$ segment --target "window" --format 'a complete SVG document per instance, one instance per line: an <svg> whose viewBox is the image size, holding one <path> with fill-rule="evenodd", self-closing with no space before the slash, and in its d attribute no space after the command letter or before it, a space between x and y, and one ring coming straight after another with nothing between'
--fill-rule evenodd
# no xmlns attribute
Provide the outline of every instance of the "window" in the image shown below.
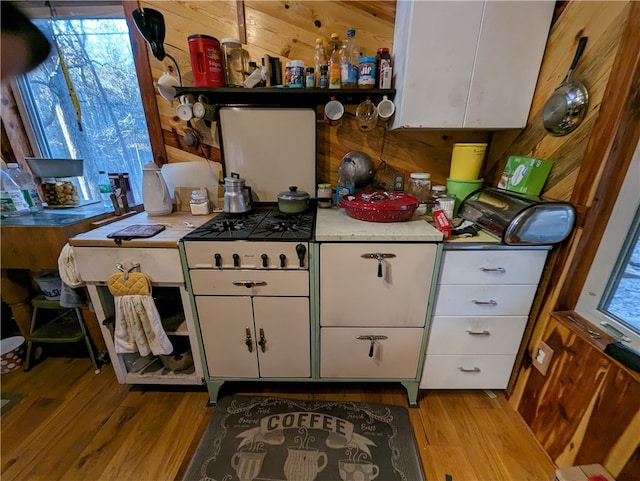
<svg viewBox="0 0 640 481"><path fill-rule="evenodd" d="M640 144L638 144L624 182L584 287L575 310L585 317L629 346L640 351Z"/></svg>
<svg viewBox="0 0 640 481"><path fill-rule="evenodd" d="M119 18L56 18L52 20L33 19L35 23L51 41L53 47L49 58L35 70L18 79L18 87L38 152L37 156L49 158L78 158L84 160L84 175L80 182L81 199L99 201L98 174L100 170L113 173L128 173L136 203L142 203L142 165L153 158L137 80L126 21L120 7ZM72 100L67 82L65 70L76 94L77 102Z"/></svg>

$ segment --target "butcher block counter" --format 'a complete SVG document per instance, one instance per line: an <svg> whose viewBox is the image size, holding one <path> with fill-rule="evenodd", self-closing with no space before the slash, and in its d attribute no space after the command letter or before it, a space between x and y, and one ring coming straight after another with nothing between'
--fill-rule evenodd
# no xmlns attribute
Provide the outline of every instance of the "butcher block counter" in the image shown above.
<svg viewBox="0 0 640 481"><path fill-rule="evenodd" d="M181 238L217 215L216 213L195 216L188 212L174 212L168 215L160 216L152 216L143 212L138 214L110 224L78 235L69 240L70 245L77 247L118 247L141 248L177 248L178 242ZM136 225L159 225L163 225L165 229L152 237L124 240L119 246L113 239L106 237L111 233Z"/></svg>

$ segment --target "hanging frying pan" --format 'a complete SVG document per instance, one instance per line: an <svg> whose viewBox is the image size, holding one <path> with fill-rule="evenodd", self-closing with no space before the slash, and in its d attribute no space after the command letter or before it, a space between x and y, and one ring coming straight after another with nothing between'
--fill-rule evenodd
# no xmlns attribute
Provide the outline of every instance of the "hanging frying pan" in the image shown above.
<svg viewBox="0 0 640 481"><path fill-rule="evenodd" d="M562 136L567 134L575 129L585 117L588 106L588 92L585 86L581 83L577 81L571 81L571 76L583 52L587 42L587 37L582 37L579 42L576 53L566 76L563 81L556 89L544 105L542 114L544 127L552 134L556 136Z"/></svg>

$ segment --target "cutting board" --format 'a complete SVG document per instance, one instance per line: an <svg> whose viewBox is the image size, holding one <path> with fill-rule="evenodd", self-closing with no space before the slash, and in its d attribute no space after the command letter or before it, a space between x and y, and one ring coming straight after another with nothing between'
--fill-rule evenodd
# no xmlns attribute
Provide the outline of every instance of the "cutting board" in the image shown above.
<svg viewBox="0 0 640 481"><path fill-rule="evenodd" d="M161 171L169 190L171 196L173 199L176 187L188 187L195 188L206 187L210 199L217 207L218 203L218 192L219 180L222 174L222 164L217 162L205 161L193 161L191 162L181 162L166 164L162 166Z"/></svg>

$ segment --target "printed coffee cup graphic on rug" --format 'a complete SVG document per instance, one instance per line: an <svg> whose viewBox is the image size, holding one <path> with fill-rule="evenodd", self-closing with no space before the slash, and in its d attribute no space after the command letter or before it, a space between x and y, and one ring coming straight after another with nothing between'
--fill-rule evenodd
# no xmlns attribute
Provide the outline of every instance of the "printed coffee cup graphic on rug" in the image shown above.
<svg viewBox="0 0 640 481"><path fill-rule="evenodd" d="M320 452L313 448L301 449L288 447L288 456L284 465L284 473L287 481L314 481L318 473L322 471L327 465L327 456L324 452Z"/></svg>
<svg viewBox="0 0 640 481"><path fill-rule="evenodd" d="M343 481L371 481L377 477L379 473L379 467L368 461L361 461L339 460L339 469L340 479Z"/></svg>
<svg viewBox="0 0 640 481"><path fill-rule="evenodd" d="M231 460L231 464L238 476L240 481L252 481L257 478L262 468L263 462L267 451L263 449L256 449L252 451L239 451L234 454Z"/></svg>

